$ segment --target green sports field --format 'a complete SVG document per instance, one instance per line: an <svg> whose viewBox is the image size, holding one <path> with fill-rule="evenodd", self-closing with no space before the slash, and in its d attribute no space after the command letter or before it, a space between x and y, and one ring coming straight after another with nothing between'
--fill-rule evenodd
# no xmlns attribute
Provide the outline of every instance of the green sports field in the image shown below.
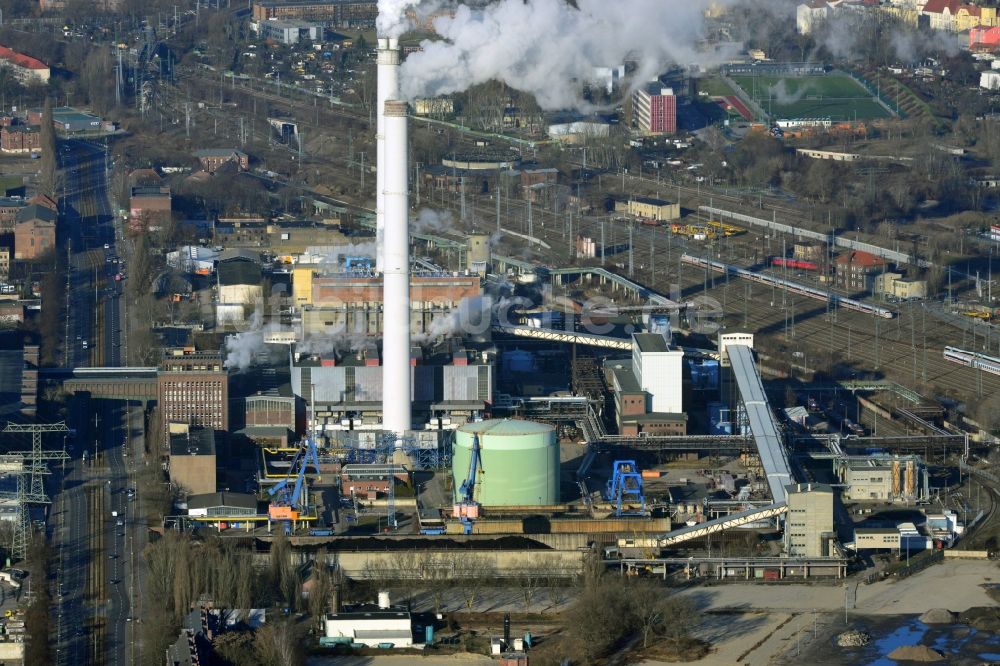
<svg viewBox="0 0 1000 666"><path fill-rule="evenodd" d="M848 120L864 120L887 117L891 115L880 105L873 100L870 93L848 76L839 73L821 76L761 76L733 75L732 80L738 85L767 112L775 119L829 118L835 121Z"/></svg>

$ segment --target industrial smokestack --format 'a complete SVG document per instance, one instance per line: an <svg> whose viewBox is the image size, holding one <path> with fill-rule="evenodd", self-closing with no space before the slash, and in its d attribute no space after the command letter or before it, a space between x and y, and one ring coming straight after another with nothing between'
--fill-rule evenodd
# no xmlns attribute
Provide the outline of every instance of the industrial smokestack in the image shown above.
<svg viewBox="0 0 1000 666"><path fill-rule="evenodd" d="M383 428L402 436L411 428L410 302L409 264L408 201L408 145L407 106L405 102L387 99L384 106L385 153L380 171L384 171L384 201L385 211L383 285Z"/></svg>
<svg viewBox="0 0 1000 666"><path fill-rule="evenodd" d="M398 97L398 75L400 63L400 53L397 38L379 38L377 53L377 90L376 111L377 119L376 148L376 270L382 272L384 264L384 247L385 213L384 195L385 187L384 175L385 165L385 128L384 109L385 101Z"/></svg>

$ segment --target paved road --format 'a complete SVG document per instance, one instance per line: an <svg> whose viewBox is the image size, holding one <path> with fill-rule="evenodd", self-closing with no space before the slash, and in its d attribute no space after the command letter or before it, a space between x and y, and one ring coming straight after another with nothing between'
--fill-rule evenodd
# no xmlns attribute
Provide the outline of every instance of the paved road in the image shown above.
<svg viewBox="0 0 1000 666"><path fill-rule="evenodd" d="M60 562L57 586L58 612L57 635L58 664L108 663L134 664L137 655L131 621L132 571L140 547L127 530L130 519L126 488L130 486L124 446L129 442L137 427L141 437L142 419L126 402L73 400L71 417L81 437L59 483L62 490L55 498L53 536ZM67 283L68 300L64 362L71 367L89 365L92 355L99 357L107 367L123 365L125 340L122 332L125 314L121 284L115 281L118 231L109 197L107 159L103 145L82 140L59 143L65 188L62 203L67 240L71 250ZM104 548L109 558L106 569L109 599L95 609L84 605L86 578L91 557L88 540L86 486L87 482L102 488L107 515L102 517ZM96 612L106 618L105 654L95 656L92 638L85 630L88 614ZM104 466L85 466L81 460L85 448L92 462L98 450L103 454ZM103 321L95 321L96 312L103 312Z"/></svg>

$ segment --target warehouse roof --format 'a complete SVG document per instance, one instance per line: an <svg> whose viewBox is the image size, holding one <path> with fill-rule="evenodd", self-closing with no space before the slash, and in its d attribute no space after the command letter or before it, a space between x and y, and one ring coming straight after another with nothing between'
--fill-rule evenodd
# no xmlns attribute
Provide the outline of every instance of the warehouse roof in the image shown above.
<svg viewBox="0 0 1000 666"><path fill-rule="evenodd" d="M189 455L215 455L215 442L214 429L191 427L187 433L170 433L170 454L174 456Z"/></svg>
<svg viewBox="0 0 1000 666"><path fill-rule="evenodd" d="M898 535L900 531L894 527L877 527L863 528L857 527L853 529L855 534L879 534Z"/></svg>
<svg viewBox="0 0 1000 666"><path fill-rule="evenodd" d="M252 494L225 492L216 492L194 495L190 496L187 501L189 511L193 509L206 509L212 507L230 507L257 510L257 500Z"/></svg>
<svg viewBox="0 0 1000 666"><path fill-rule="evenodd" d="M665 352L670 350L663 335L656 333L638 333L633 335L635 343L638 347L640 352Z"/></svg>
<svg viewBox="0 0 1000 666"><path fill-rule="evenodd" d="M621 418L624 423L650 423L688 421L688 415L684 413L654 412L650 412L645 414L633 416L626 416Z"/></svg>
<svg viewBox="0 0 1000 666"><path fill-rule="evenodd" d="M635 377L631 360L615 359L606 361L606 367L609 367L616 379L620 391L630 393L639 392L643 391Z"/></svg>
<svg viewBox="0 0 1000 666"><path fill-rule="evenodd" d="M230 157L235 156L244 157L247 155L240 150L233 148L211 148L194 151L194 155L199 158L204 157Z"/></svg>
<svg viewBox="0 0 1000 666"><path fill-rule="evenodd" d="M248 260L256 263L260 263L261 259L260 253L256 251L244 248L226 248L220 253L218 258L220 262L224 262L234 260ZM246 225L246 223L241 224Z"/></svg>
<svg viewBox="0 0 1000 666"><path fill-rule="evenodd" d="M656 198L644 197L631 197L631 201L642 204L656 206L664 206L671 205L675 202Z"/></svg>
<svg viewBox="0 0 1000 666"><path fill-rule="evenodd" d="M219 284L223 286L240 285L256 285L261 283L261 271L259 266L251 261L240 260L220 262L218 266L218 274Z"/></svg>
<svg viewBox="0 0 1000 666"><path fill-rule="evenodd" d="M57 214L47 207L36 204L30 204L21 209L17 214L15 218L17 222L21 222L33 220L38 220L55 223L57 219Z"/></svg>

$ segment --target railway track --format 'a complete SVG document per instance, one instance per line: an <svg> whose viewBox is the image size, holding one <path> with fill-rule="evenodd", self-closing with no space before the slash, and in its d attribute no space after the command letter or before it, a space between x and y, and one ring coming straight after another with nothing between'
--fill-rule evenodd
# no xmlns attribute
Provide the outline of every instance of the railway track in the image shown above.
<svg viewBox="0 0 1000 666"><path fill-rule="evenodd" d="M826 304L771 288L681 265L679 256L688 249L705 254L706 246L675 237L663 229L637 227L632 230L633 252L633 278L666 295L676 284L685 298L702 295L716 299L724 308L726 326L746 327L757 332L762 342L790 345L818 354L835 353L860 374L874 372L905 385L925 385L961 398L979 398L1000 392L1000 377L947 362L942 357L943 348L966 336L966 332L924 315L917 308L900 308L896 319L886 320L840 308L829 316ZM770 240L750 232L709 245L712 256L721 260L747 263L749 257L762 258L778 251L780 246L770 247ZM534 214L533 234L565 252L564 221L544 211ZM611 246L628 239L626 228L605 222L604 229L606 245ZM584 219L574 220L574 230L600 239L600 221ZM467 200L466 205L480 221L495 219L495 208ZM627 275L627 256L606 257L605 265ZM522 232L523 216L513 216L514 229ZM508 216L504 226L512 223Z"/></svg>
<svg viewBox="0 0 1000 666"><path fill-rule="evenodd" d="M90 653L94 664L106 663L106 621L101 610L108 600L106 560L103 529L105 505L104 498L104 488L99 485L87 486L88 528L88 549L91 555L87 575L86 601L92 606L92 612L89 616L89 630L87 635L91 637Z"/></svg>

